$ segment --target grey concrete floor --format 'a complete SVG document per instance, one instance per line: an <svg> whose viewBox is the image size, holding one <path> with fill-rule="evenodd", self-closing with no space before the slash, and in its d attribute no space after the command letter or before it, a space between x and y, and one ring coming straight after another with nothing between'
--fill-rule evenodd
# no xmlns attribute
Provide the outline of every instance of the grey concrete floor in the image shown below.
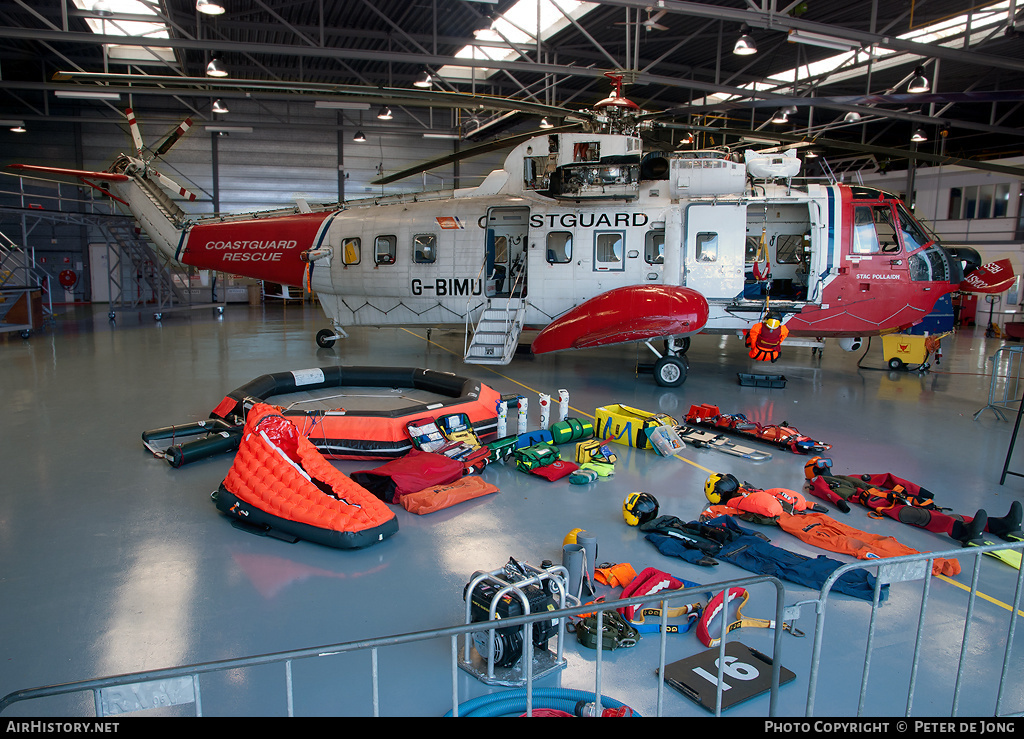
<svg viewBox="0 0 1024 739"><path fill-rule="evenodd" d="M331 365L421 367L475 377L502 393L529 396L531 429L537 424L536 396L568 389L573 416L593 417L596 408L614 402L682 417L692 403L711 403L762 423L788 422L810 437L829 443L836 473L891 472L931 489L941 505L971 516L979 507L1001 516L1024 489L1024 478L999 480L1013 424L987 409L993 357L1003 344L970 327L944 339L942 360L926 373L888 371L878 338L864 352L844 353L831 341L821 355L791 347L774 366L753 364L736 337L696 337L689 353L691 375L680 389L660 388L635 365L652 361L648 350L633 345L537 357L521 356L505 367L466 366L461 329L416 327L356 328L332 350L317 349L312 336L327 323L314 305L229 305L223 317L208 309L166 314L159 324L147 313L124 313L112 324L104 306L68 308L53 327L26 339L0 335L0 385L3 389L0 606L0 693L90 678L421 631L463 623L463 589L474 571L496 569L512 557L538 565L543 559L559 560L563 536L577 526L598 535L599 560L654 567L703 585L752 576L726 562L710 569L663 556L621 517L621 501L632 490L655 494L663 513L694 519L704 505L703 484L710 471L728 472L759 487L801 488L805 457L762 445L774 458L760 463L688 447L676 460L621 446L615 476L586 486L552 483L494 464L482 473L501 493L424 517L396 508L400 529L394 537L363 550L345 551L248 535L232 527L209 500L233 462L230 453L175 469L143 449L142 431L205 418L227 392L264 373ZM954 700L961 715L993 715L1018 570L991 558L981 558L966 663L958 667L975 557L967 557L957 579L933 578L913 714L949 716ZM864 714L891 717L905 712L921 582L894 583L876 626ZM838 594L829 601L815 714L853 716L864 666L869 604ZM442 715L453 704L449 644L445 641L381 651L382 715ZM368 715L371 711L368 656L315 659L295 665L295 712L300 715ZM281 668L263 667L206 679L202 711L208 715L281 715L286 711ZM605 653L601 691L649 716L657 712L658 639L647 635L637 647ZM803 716L806 707L812 640L784 634L782 660L798 677L779 691L778 715ZM923 552L957 548L952 539L855 510L838 518L859 529L891 536ZM567 666L541 685L594 690L594 651L566 642ZM17 704L3 715L92 715L92 698ZM750 524L790 551L851 562L851 558L814 549L779 530ZM774 586L754 586L744 615L771 619L775 605ZM1024 682L1013 658L1002 713L1024 711ZM705 710L670 688L662 698L665 715L706 716ZM668 662L703 651L692 632L668 639ZM785 375L785 388L740 387L736 372ZM748 646L771 653L772 631L743 628L732 635ZM728 716L765 716L769 698L761 696L728 710ZM458 677L461 700L492 690L468 674ZM815 597L815 591L786 583L786 606ZM799 624L809 635L814 629L814 608L802 608ZM333 460L343 473L367 468L374 463ZM1023 453L1011 460L1010 470L1024 470Z"/></svg>

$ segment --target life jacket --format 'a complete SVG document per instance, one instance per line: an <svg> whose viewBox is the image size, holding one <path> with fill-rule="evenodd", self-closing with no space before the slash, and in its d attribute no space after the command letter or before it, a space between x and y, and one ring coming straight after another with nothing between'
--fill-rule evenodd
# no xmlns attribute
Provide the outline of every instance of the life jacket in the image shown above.
<svg viewBox="0 0 1024 739"><path fill-rule="evenodd" d="M758 322L751 327L748 339L748 344L750 348L749 356L758 361L768 361L775 362L779 357L782 343L788 335L789 331L782 323L773 328L766 322Z"/></svg>

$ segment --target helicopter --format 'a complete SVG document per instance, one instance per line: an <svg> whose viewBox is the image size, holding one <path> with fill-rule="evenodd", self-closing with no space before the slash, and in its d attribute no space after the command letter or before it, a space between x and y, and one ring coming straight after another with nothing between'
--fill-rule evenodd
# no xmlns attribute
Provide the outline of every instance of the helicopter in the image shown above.
<svg viewBox="0 0 1024 739"><path fill-rule="evenodd" d="M687 379L689 339L698 334L744 334L771 311L785 323L790 337L834 338L850 352L866 337L910 328L931 312L940 297L961 289L965 275L981 266L976 252L946 250L897 197L877 189L834 183L797 184L799 146L783 150L646 150L641 130L649 115L622 94L622 76L608 72L613 91L589 110L575 112L567 125L513 137L504 163L475 187L410 195L383 196L316 207L306 203L274 211L203 217L188 216L168 193L189 201L196 196L155 169L152 160L167 153L192 125L187 119L147 158L134 113L126 111L135 151L119 155L104 172L9 164L14 169L70 175L124 204L163 255L181 264L307 289L316 294L331 326L316 333L316 345L327 349L346 336L345 326L467 324L466 363L507 364L513 359L524 331L539 330L530 347L537 354L640 341L655 354L654 380L663 387L677 387ZM381 185L424 170L428 164L374 180Z"/></svg>

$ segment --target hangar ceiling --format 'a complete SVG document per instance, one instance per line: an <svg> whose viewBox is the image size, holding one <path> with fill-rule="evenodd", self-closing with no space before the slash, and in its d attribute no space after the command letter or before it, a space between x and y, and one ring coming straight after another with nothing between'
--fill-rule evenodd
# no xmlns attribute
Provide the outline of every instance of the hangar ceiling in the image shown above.
<svg viewBox="0 0 1024 739"><path fill-rule="evenodd" d="M396 129L461 138L465 147L535 127L550 105L569 110L585 108L610 94L606 72L623 74L624 95L649 112L671 111L647 135L674 146L692 131L699 145L739 142L741 135L767 140L813 140L829 158L871 156L884 166L903 168L908 151L924 156L918 163L1009 157L1024 154L1024 6L1024 2L966 2L962 0L693 0L605 0L587 3L571 0L519 0L218 0L225 12L216 16L198 12L196 0L146 0L129 14L118 0L0 0L0 119L29 125L44 119L124 123L124 106L172 120L188 115L198 123L260 124L260 105L287 103L290 134L301 138L305 106L339 104L339 124L373 130L380 105L393 104ZM432 90L510 98L529 111L518 113L429 100L414 83L426 72L432 75ZM119 35L143 20L168 29L164 37ZM755 42L757 53L742 57L732 50L743 31ZM83 91L121 93L118 100L58 97ZM229 72L220 80L205 76L208 63L216 56ZM910 94L906 86L919 72L928 80L930 92ZM218 99L238 112L215 114L210 105ZM912 144L911 137L919 128L927 140ZM785 122L773 122L783 108L790 108ZM113 42L142 60L126 59Z"/></svg>

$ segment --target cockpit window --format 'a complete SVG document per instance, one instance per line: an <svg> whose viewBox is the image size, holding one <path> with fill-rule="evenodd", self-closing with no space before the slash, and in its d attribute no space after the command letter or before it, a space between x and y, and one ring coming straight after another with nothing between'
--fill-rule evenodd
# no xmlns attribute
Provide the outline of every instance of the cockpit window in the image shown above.
<svg viewBox="0 0 1024 739"><path fill-rule="evenodd" d="M900 228L903 238L905 248L909 252L913 251L923 246L933 240L925 234L923 229L913 216L906 211L902 205L897 205L897 210Z"/></svg>

